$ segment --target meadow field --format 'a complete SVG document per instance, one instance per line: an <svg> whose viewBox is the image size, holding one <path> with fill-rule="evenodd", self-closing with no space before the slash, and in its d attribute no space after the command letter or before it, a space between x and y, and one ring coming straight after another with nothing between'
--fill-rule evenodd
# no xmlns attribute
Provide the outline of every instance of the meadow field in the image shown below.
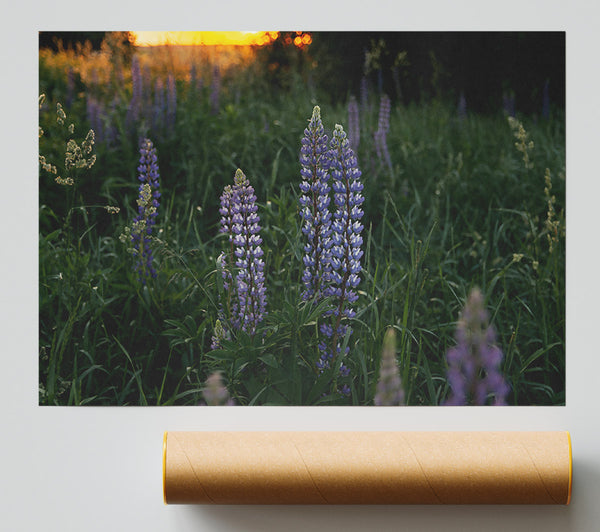
<svg viewBox="0 0 600 532"><path fill-rule="evenodd" d="M87 45L57 51L39 48L39 403L45 405L443 405L452 404L563 405L565 401L565 110L539 88L539 108L521 112L508 87L494 112L473 112L463 93L436 90L434 78L426 98L408 100L399 88L403 77L382 78L373 61L360 81L334 90L318 76L324 59L311 55L319 34L299 45L263 47L134 47L124 42L121 34L107 34L99 50ZM339 71L335 87L344 86L344 71Z"/></svg>

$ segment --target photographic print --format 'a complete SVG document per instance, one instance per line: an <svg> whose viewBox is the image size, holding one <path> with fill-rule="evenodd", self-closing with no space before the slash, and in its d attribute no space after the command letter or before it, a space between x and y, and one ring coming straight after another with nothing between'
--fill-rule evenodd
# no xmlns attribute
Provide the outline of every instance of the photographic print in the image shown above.
<svg viewBox="0 0 600 532"><path fill-rule="evenodd" d="M565 32L323 32L301 31L216 32L129 32L39 32L39 405L194 405L198 406L319 405L378 406L565 405L565 255L566 223Z"/></svg>

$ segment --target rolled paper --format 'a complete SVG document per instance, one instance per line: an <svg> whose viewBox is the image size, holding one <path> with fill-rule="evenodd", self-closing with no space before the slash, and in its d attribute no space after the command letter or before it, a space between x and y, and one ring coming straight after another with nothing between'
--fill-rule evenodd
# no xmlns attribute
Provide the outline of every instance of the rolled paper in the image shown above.
<svg viewBox="0 0 600 532"><path fill-rule="evenodd" d="M568 504L570 500L572 472L571 440L568 432L165 432L163 448L163 486L165 503L194 504Z"/></svg>

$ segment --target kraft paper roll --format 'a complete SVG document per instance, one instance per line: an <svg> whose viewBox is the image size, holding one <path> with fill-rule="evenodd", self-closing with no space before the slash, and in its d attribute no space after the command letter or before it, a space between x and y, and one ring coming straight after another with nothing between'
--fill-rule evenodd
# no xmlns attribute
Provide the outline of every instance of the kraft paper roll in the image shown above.
<svg viewBox="0 0 600 532"><path fill-rule="evenodd" d="M570 500L572 471L571 443L569 432L167 432L164 436L163 461L164 503L213 504L568 504Z"/></svg>

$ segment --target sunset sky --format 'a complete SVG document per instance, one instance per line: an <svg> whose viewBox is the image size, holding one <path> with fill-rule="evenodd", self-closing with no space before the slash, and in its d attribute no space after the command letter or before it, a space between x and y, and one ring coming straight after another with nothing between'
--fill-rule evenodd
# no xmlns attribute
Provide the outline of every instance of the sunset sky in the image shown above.
<svg viewBox="0 0 600 532"><path fill-rule="evenodd" d="M253 31L228 31L222 32L200 31L141 31L139 32L132 32L135 37L135 42L137 46L148 46L169 44L178 45L264 45L277 38L279 32Z"/></svg>

